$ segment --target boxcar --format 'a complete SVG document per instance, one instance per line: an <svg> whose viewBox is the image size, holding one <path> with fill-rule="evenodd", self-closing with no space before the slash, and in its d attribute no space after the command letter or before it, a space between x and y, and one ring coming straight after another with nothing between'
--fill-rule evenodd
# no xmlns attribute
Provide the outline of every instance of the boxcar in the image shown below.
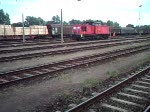
<svg viewBox="0 0 150 112"><path fill-rule="evenodd" d="M48 30L49 34L50 35L54 38L60 38L61 36L61 25L59 24L50 24L52 25L47 25ZM72 37L73 31L72 32L73 26L74 25L63 25L63 34L64 38L68 38Z"/></svg>

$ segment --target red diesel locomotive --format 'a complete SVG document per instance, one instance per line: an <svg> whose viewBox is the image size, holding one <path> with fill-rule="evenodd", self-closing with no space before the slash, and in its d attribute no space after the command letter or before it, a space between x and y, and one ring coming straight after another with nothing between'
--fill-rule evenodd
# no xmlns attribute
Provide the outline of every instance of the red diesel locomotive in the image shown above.
<svg viewBox="0 0 150 112"><path fill-rule="evenodd" d="M108 38L110 34L109 26L103 26L99 24L81 24L77 25L74 25L73 28L73 38L75 38L77 40L88 40L103 39L108 39Z"/></svg>

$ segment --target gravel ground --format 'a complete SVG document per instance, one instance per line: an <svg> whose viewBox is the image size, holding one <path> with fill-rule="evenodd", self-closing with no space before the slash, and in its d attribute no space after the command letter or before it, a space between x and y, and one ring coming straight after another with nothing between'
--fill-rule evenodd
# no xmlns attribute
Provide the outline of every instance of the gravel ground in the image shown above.
<svg viewBox="0 0 150 112"><path fill-rule="evenodd" d="M122 45L118 47L118 46L111 47L102 49L98 49L92 50L81 51L73 53L61 55L55 55L40 57L28 59L20 60L13 61L7 62L1 62L0 65L0 72L4 72L12 70L19 69L27 67L38 66L36 65L44 64L52 62L59 61L63 60L70 59L83 56L89 55L97 53L102 53L114 50L119 49L135 46L149 44L150 42L144 42L140 43L134 43L133 45L133 43L126 45Z"/></svg>
<svg viewBox="0 0 150 112"><path fill-rule="evenodd" d="M78 46L80 45L76 46L67 46L56 48L41 49L38 50L26 51L25 51L17 53L4 53L0 54L0 59L1 57L14 56L19 55L30 54L44 52L48 52L58 50L64 50L76 48L85 47L89 47L95 45L106 45L106 43L101 43L102 44L98 43L100 44L94 44L86 45L82 45ZM126 40L128 41L123 41L126 42L131 42L134 40ZM117 42L109 42L111 43L107 43L108 44L112 44Z"/></svg>
<svg viewBox="0 0 150 112"><path fill-rule="evenodd" d="M83 87L90 84L91 83L87 83L87 80L93 80L97 79L101 82L105 80L110 77L110 75L106 73L110 72L115 71L119 74L125 72L133 67L135 67L149 60L150 60L150 54L149 50L144 52L140 53L130 56L116 59L111 62L108 62L100 65L98 64L76 69L67 70L63 72L56 74L60 76L50 79L44 79L44 78L38 81L32 81L25 85L21 84L18 84L7 88L0 91L0 112L37 112L36 110L40 109L37 107L47 108L44 106L51 106L49 105L58 98L63 95L63 96L71 94L78 91L82 91ZM51 109L50 112L52 111Z"/></svg>
<svg viewBox="0 0 150 112"><path fill-rule="evenodd" d="M0 50L23 49L23 48L42 47L42 46L49 46L49 45L59 45L60 44L61 45L61 43L55 43L53 44L53 43L48 44L48 42L45 45L38 45L38 43L37 44L35 43L35 45L32 45L32 46L19 46L19 47L15 46L15 44L14 44L14 47L6 47L6 48L0 48ZM65 46L66 44L72 44L72 43L87 43L87 41L80 41L80 42L69 42L69 43L64 43ZM95 42L99 41L102 42L102 41L110 41L110 40L115 40L115 39L108 39L108 40L96 40ZM88 41L90 43L90 41ZM94 41L91 41L94 42ZM117 39L116 39L117 40ZM29 44L30 44L30 43Z"/></svg>
<svg viewBox="0 0 150 112"><path fill-rule="evenodd" d="M29 45L23 46L15 46L15 45L12 47L10 47L0 48L0 50L8 50L19 49L30 48L37 47L48 46L53 45L57 45L59 43L53 44L50 43L49 45L48 43L46 44L42 43L45 45L41 45L35 44L36 45L31 45L27 46Z"/></svg>
<svg viewBox="0 0 150 112"><path fill-rule="evenodd" d="M0 50L9 50L18 49L31 48L36 47L49 46L58 45L62 45L59 43L50 43L48 44L49 43L45 44L41 45L43 44L39 45L35 43L35 45L31 45L27 46L29 45L23 46L15 46L15 43L14 46L10 47L8 47L2 48L4 47L0 48ZM116 39L118 38L114 39L103 40L89 41L84 41L74 42L64 43L64 45L73 44L81 43L85 43L98 42L104 42L114 40L121 40L121 38L119 39L120 38ZM141 39L139 40L146 40L143 38ZM133 40L126 40L129 41L135 41ZM135 38L135 40L136 40L136 39ZM123 40L122 39L122 41L123 41ZM125 40L124 39L124 41L125 41Z"/></svg>

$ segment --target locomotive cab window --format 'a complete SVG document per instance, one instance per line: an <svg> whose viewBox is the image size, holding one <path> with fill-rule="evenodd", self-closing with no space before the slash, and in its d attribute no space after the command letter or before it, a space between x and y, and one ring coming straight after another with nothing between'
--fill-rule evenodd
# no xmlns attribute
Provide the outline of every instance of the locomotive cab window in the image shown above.
<svg viewBox="0 0 150 112"><path fill-rule="evenodd" d="M83 31L87 31L87 30L86 26L82 26L81 29Z"/></svg>

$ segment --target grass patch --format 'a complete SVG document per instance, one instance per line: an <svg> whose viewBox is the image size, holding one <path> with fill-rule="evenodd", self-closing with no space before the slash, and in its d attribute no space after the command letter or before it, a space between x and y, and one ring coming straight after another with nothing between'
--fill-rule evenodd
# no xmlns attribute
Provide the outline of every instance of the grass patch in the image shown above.
<svg viewBox="0 0 150 112"><path fill-rule="evenodd" d="M100 82L99 79L86 79L83 83L84 86L86 86L90 87L95 85L99 83Z"/></svg>
<svg viewBox="0 0 150 112"><path fill-rule="evenodd" d="M118 72L114 71L108 71L105 73L111 77L115 77L118 76Z"/></svg>
<svg viewBox="0 0 150 112"><path fill-rule="evenodd" d="M69 74L66 75L62 75L56 78L59 80L63 80L66 81L70 79L71 79L71 75L67 75Z"/></svg>
<svg viewBox="0 0 150 112"><path fill-rule="evenodd" d="M140 61L140 64L142 64L146 62L150 61L150 56L146 57Z"/></svg>
<svg viewBox="0 0 150 112"><path fill-rule="evenodd" d="M137 67L138 66L142 65L147 62L150 62L150 56L148 56L144 58L139 60L138 61L131 64L122 68L121 68L117 71L107 71L106 74L111 77L117 77L119 74L126 73L126 72L131 70Z"/></svg>

